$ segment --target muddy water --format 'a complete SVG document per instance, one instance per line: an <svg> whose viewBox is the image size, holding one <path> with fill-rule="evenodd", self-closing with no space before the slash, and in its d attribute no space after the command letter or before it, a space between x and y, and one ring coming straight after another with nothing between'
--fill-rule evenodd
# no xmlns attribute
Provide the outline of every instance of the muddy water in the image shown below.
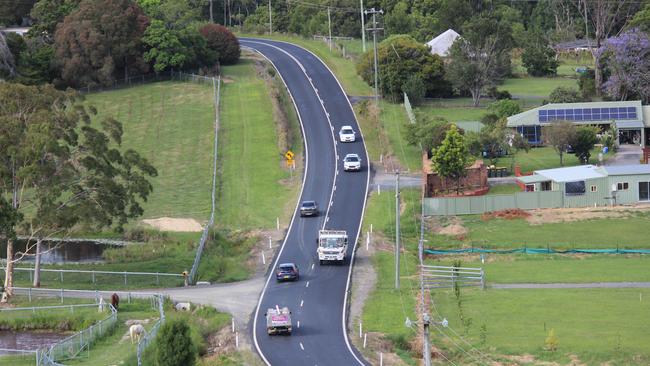
<svg viewBox="0 0 650 366"><path fill-rule="evenodd" d="M115 247L112 245L89 242L61 242L57 243L49 242L42 243L42 250L41 263L46 264L80 262L99 262L103 260L102 254L105 249ZM18 241L15 245L15 249L16 253L24 251L26 245L25 241ZM3 259L6 255L6 242L0 245L0 254ZM24 256L23 262L34 262L34 256ZM35 254L35 244L34 247L28 253Z"/></svg>
<svg viewBox="0 0 650 366"><path fill-rule="evenodd" d="M19 332L11 331L0 331L0 348L24 350L35 350L41 347L48 346L68 337L68 335L59 333L49 332L35 332L23 331ZM2 351L0 351L0 355L7 354Z"/></svg>

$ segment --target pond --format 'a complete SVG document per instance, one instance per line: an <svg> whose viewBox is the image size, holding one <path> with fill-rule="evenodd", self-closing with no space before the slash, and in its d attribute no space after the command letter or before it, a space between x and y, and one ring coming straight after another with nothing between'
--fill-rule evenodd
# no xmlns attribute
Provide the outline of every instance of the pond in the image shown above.
<svg viewBox="0 0 650 366"><path fill-rule="evenodd" d="M41 263L45 264L66 263L103 262L103 251L108 248L115 248L117 245L90 241L79 241L75 240L71 241L43 242L42 249ZM26 244L26 240L18 240L14 246L15 253L21 252L25 251ZM6 242L0 243L0 258L6 258ZM23 262L33 262L35 258L33 254L23 257ZM36 249L34 244L27 253L34 254Z"/></svg>
<svg viewBox="0 0 650 366"><path fill-rule="evenodd" d="M38 348L51 345L69 336L68 334L57 333L53 332L17 331L0 331L0 349L36 350ZM11 353L0 351L0 355L7 355Z"/></svg>

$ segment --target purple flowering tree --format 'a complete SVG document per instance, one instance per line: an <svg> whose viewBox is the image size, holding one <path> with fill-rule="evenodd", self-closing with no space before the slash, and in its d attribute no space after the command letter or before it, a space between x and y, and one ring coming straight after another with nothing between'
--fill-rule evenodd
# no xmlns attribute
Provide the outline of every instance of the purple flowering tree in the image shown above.
<svg viewBox="0 0 650 366"><path fill-rule="evenodd" d="M599 50L597 57L604 68L607 79L601 88L609 97L619 100L626 100L632 98L642 99L646 103L650 102L650 59L650 40L647 34L636 28L627 31L616 37L609 38Z"/></svg>

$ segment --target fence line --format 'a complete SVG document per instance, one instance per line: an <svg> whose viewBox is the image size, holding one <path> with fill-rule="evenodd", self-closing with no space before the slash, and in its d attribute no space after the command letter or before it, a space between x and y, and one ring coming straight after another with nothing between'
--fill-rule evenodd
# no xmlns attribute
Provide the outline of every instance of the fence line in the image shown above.
<svg viewBox="0 0 650 366"><path fill-rule="evenodd" d="M108 91L132 87L133 86L162 81L176 80L195 81L203 80L207 82L213 78L191 73L186 73L172 70L164 71L163 72L146 74L128 77L126 78L114 80L111 85L106 85L88 86L77 89L80 93L85 94L96 92Z"/></svg>
<svg viewBox="0 0 650 366"><path fill-rule="evenodd" d="M111 316L51 346L36 350L36 366L63 366L56 361L74 358L79 355L81 351L88 350L92 343L105 334L114 327L117 321L117 312L110 303L103 304L112 312ZM160 317L151 329L139 343L137 353L139 366L145 349L154 339L159 328L165 320L163 295L159 293L114 291L99 291L55 289L28 288L12 287L15 294L28 294L31 298L32 292L42 293L48 296L60 296L62 302L66 295L71 298L94 298L98 303L85 306L99 306L99 298L102 294L111 295L115 292L119 296L127 296L127 300L130 304L132 298L150 298L152 307L156 308L159 312ZM69 308L69 304L62 307Z"/></svg>
<svg viewBox="0 0 650 366"><path fill-rule="evenodd" d="M91 283L96 284L98 275L106 275L123 277L123 282L126 287L129 283L128 277L142 277L155 278L155 285L159 286L161 277L166 278L177 278L181 279L185 276L181 273L148 272L111 271L87 270L55 269L42 268L40 270L41 273L57 273L59 282L64 284L65 272L71 275L88 274ZM32 282L35 271L34 267L17 267L13 269L17 272L27 272L29 275L29 281ZM170 285L169 280L166 285ZM57 281L57 279L52 279L53 281ZM43 275L41 279L43 282ZM175 282L177 286L179 284Z"/></svg>
<svg viewBox="0 0 650 366"><path fill-rule="evenodd" d="M209 222L204 228L189 276L189 282L194 283L195 281L202 254L208 235L210 227L213 225L216 205L216 191L217 169L218 136L218 133L220 122L219 114L220 100L221 77L219 76L216 80L212 78L215 109L214 140L213 165L213 176L211 200L211 213Z"/></svg>
<svg viewBox="0 0 650 366"><path fill-rule="evenodd" d="M482 268L455 267L443 266L421 265L421 276L422 286L427 289L440 288L453 288L456 286L479 286L485 290L485 275Z"/></svg>

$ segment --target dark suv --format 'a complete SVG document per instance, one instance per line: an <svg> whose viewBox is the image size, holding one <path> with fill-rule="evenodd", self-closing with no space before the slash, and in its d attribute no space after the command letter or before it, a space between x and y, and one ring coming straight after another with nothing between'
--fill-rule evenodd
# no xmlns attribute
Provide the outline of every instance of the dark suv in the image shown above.
<svg viewBox="0 0 650 366"><path fill-rule="evenodd" d="M303 216L317 216L319 212L318 211L318 206L316 202L314 201L303 201L300 207L300 215Z"/></svg>
<svg viewBox="0 0 650 366"><path fill-rule="evenodd" d="M299 271L297 266L293 263L283 263L285 264L280 264L276 270L276 277L277 281L293 280L296 281L299 279Z"/></svg>

